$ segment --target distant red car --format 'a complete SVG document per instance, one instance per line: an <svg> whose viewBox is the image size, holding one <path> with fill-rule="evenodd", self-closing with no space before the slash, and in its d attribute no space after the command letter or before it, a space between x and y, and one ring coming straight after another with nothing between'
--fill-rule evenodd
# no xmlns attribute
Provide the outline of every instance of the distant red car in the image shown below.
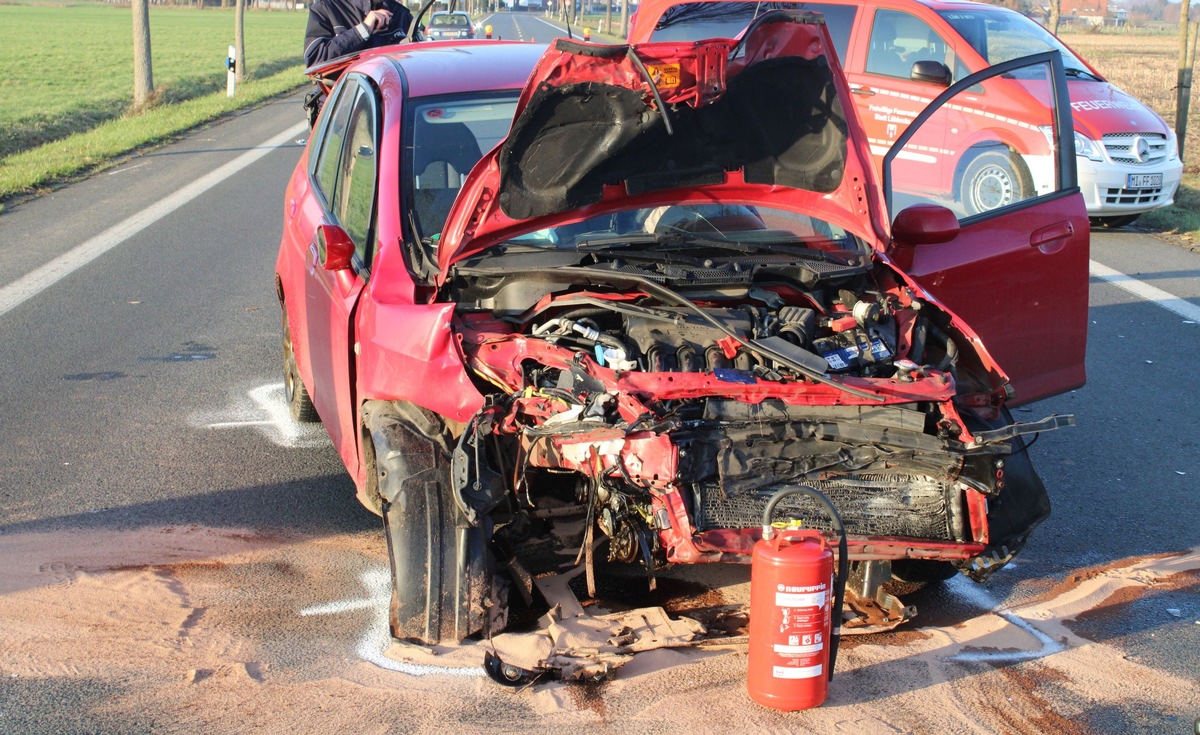
<svg viewBox="0 0 1200 735"><path fill-rule="evenodd" d="M920 583L962 570L979 580L1012 558L1050 507L1020 437L1064 424L1065 416L1014 425L1007 408L1082 385L1086 324L1088 233L1084 204L1075 186L1069 115L1049 109L1048 134L1060 153L1056 190L972 218L912 196L892 220L887 205L907 196L890 184L881 197L867 146L821 17L802 13L768 12L738 40L611 47L560 40L550 47L505 43L413 45L375 51L347 61L288 187L277 271L288 399L294 418L324 422L366 505L383 516L395 587L390 623L396 637L433 643L504 628L510 593L531 596L531 575L580 558L642 563L650 574L666 564L748 560L767 498L780 488L802 483L821 489L838 507L848 527L857 583L848 626L895 625L903 609L879 585L893 578ZM1061 64L1044 53L987 71L1040 70L1066 101ZM920 154L920 130L938 127L937 103L898 142L892 157ZM816 526L826 523L805 498L793 498L779 508ZM975 75L948 91L943 107L985 75Z"/></svg>

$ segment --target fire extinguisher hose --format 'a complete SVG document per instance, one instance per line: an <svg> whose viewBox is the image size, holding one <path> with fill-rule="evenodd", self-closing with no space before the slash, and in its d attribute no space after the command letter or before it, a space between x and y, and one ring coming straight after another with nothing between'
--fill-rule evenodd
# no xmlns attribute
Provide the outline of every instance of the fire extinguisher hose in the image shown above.
<svg viewBox="0 0 1200 735"><path fill-rule="evenodd" d="M791 495L807 495L818 501L832 521L833 529L839 534L838 553L838 570L834 586L834 600L832 614L835 618L831 635L828 680L832 679L834 671L840 635L842 609L849 567L847 535L841 517L833 503L822 493L814 488L804 485L796 485L778 491L769 500L763 512L762 533L763 539L771 540L776 533L771 521L775 507L782 499Z"/></svg>

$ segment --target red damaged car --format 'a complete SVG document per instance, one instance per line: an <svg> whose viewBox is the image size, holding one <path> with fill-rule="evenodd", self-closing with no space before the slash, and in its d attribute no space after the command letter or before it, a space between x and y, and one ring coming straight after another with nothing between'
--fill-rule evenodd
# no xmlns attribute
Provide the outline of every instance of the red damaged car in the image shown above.
<svg viewBox="0 0 1200 735"><path fill-rule="evenodd" d="M531 597L531 577L547 570L605 559L643 564L649 575L669 564L748 560L767 498L781 488L801 483L820 489L837 505L847 527L854 570L847 627L896 625L908 612L881 587L892 578L920 584L962 571L980 580L1013 557L1051 507L1021 437L1070 423L1070 416L1014 424L1007 409L1082 385L1086 324L1088 224L1075 180L1072 132L1060 59L1049 53L999 65L950 88L897 141L878 184L864 136L820 15L773 11L735 40L607 46L559 40L549 48L514 43L415 44L370 52L336 65L339 77L286 192L284 233L277 264L287 395L294 418L323 421L356 484L360 501L383 517L395 588L390 618L394 636L433 644L504 628L510 598ZM999 73L1043 78L1048 103L1044 133L1055 154L1055 188L1009 206L972 217L889 182L892 160L913 160L946 133L939 112ZM792 497L779 510L817 526L827 522L807 498Z"/></svg>

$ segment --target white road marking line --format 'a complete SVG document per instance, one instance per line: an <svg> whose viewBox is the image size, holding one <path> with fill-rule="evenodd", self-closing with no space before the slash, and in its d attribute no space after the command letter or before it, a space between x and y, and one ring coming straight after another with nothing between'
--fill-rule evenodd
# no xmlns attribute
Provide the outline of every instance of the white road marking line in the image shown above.
<svg viewBox="0 0 1200 735"><path fill-rule="evenodd" d="M1188 301L1093 260L1088 264L1091 275L1120 288L1140 298L1155 304L1190 321L1200 322L1200 307Z"/></svg>
<svg viewBox="0 0 1200 735"><path fill-rule="evenodd" d="M107 175L110 176L116 175L128 172L144 166L149 164L147 162L144 162L121 168L108 172Z"/></svg>
<svg viewBox="0 0 1200 735"><path fill-rule="evenodd" d="M531 20L536 20L553 29L555 33L565 34L567 30L563 27L539 17L535 17ZM577 35L577 39L582 37L582 29L572 26L572 33Z"/></svg>
<svg viewBox="0 0 1200 735"><path fill-rule="evenodd" d="M378 667L414 676L422 676L434 674L461 677L477 678L486 675L482 667L446 667L406 663L388 658L386 652L392 642L388 620L388 613L391 597L391 575L385 567L361 574L360 580L368 595L364 598L342 600L303 608L298 613L302 616L325 615L370 608L374 613L356 648L356 652L361 659Z"/></svg>
<svg viewBox="0 0 1200 735"><path fill-rule="evenodd" d="M247 392L251 405L236 405L217 412L209 411L197 412L190 417L189 422L192 426L214 429L241 428L257 428L274 444L288 448L311 448L329 445L330 441L327 433L320 424L301 424L292 419L284 397L284 387L282 383L273 383L260 386Z"/></svg>
<svg viewBox="0 0 1200 735"><path fill-rule="evenodd" d="M293 139L298 134L308 129L307 123L302 122L268 140L101 233L0 289L0 317L105 253L116 247L149 226L195 199L199 196Z"/></svg>
<svg viewBox="0 0 1200 735"><path fill-rule="evenodd" d="M1033 625L1010 610L998 609L1000 602L983 587L977 583L960 575L947 580L947 588L956 595L974 605L990 611L1011 624L1030 634L1041 644L1041 648L1036 650L1015 650L961 651L948 657L948 660L976 662L1018 662L1046 657L1067 650L1063 644L1054 640Z"/></svg>

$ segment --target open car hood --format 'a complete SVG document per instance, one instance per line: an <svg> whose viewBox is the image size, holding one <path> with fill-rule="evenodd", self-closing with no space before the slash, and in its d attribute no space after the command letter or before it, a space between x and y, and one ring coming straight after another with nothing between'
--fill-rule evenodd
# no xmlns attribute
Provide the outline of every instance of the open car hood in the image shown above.
<svg viewBox="0 0 1200 735"><path fill-rule="evenodd" d="M717 39L695 42L607 46L558 40L537 63L520 98L510 135L475 166L451 210L439 243L438 262L443 282L452 263L523 233L629 207L688 202L737 202L797 210L817 215L878 245L886 230L865 139L852 113L848 90L820 14L777 11L764 15L737 40Z"/></svg>

